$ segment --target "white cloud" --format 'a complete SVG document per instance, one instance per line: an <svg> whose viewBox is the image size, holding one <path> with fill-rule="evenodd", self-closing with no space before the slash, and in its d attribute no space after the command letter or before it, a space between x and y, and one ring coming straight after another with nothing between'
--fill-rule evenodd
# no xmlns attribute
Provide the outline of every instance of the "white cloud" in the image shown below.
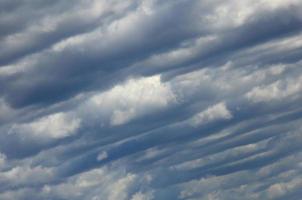
<svg viewBox="0 0 302 200"><path fill-rule="evenodd" d="M141 177L135 174L128 173L124 170L118 169L111 170L106 167L91 170L74 176L67 179L66 182L60 183L56 185L46 185L43 187L42 192L45 196L51 196L49 197L57 196L61 198L72 199L95 200L127 200L135 197L135 200L143 199L141 200L151 200L152 195L150 192L142 193L138 192L141 185L148 182L147 177ZM131 197L133 191L138 194Z"/></svg>
<svg viewBox="0 0 302 200"><path fill-rule="evenodd" d="M300 190L300 189L302 185L302 180L300 176L296 177L287 182L283 182L277 183L272 184L266 191L266 193L269 199L272 199L283 198L281 197L287 194L290 194L291 192L296 190Z"/></svg>
<svg viewBox="0 0 302 200"><path fill-rule="evenodd" d="M17 166L7 171L1 172L0 175L0 183L4 185L8 185L15 186L31 184L39 184L44 183L51 180L54 176L53 170L50 168L48 168L41 166L32 167L28 166Z"/></svg>
<svg viewBox="0 0 302 200"><path fill-rule="evenodd" d="M204 16L206 21L209 25L216 29L221 30L228 29L232 27L236 27L242 25L247 21L254 17L255 13L260 13L264 11L270 11L283 8L292 5L297 5L300 3L299 0L291 0L287 1L279 0L260 0L256 1L250 0L241 1L233 0L226 0L220 2L214 6L213 10Z"/></svg>
<svg viewBox="0 0 302 200"><path fill-rule="evenodd" d="M97 157L97 160L100 161L101 161L108 158L108 155L106 151L102 151L104 152L99 153Z"/></svg>
<svg viewBox="0 0 302 200"><path fill-rule="evenodd" d="M93 96L88 103L90 107L91 106L98 112L105 117L109 117L110 125L120 125L126 123L135 118L144 114L151 113L166 107L171 103L175 102L176 100L173 94L168 85L161 82L159 76L154 76L152 77L136 79L132 79L128 81L123 85L116 86L110 90L100 94Z"/></svg>
<svg viewBox="0 0 302 200"><path fill-rule="evenodd" d="M76 130L80 127L80 119L74 117L70 115L65 113L60 112L58 113L52 114L41 118L35 121L29 123L19 124L14 125L11 129L10 132L20 134L26 134L31 135L35 137L42 138L51 138L56 139L65 137L74 134Z"/></svg>
<svg viewBox="0 0 302 200"><path fill-rule="evenodd" d="M221 103L216 104L197 114L190 119L190 121L193 126L197 126L203 124L217 120L224 120L233 118L231 113L226 106L224 102L219 102Z"/></svg>
<svg viewBox="0 0 302 200"><path fill-rule="evenodd" d="M286 192L286 187L282 184L277 183L275 184L270 186L267 192L268 192L268 195L269 199L273 199L280 196L284 195Z"/></svg>
<svg viewBox="0 0 302 200"><path fill-rule="evenodd" d="M153 194L151 193L146 193L139 192L135 193L132 197L131 200L152 200L153 198Z"/></svg>
<svg viewBox="0 0 302 200"><path fill-rule="evenodd" d="M77 17L84 18L81 16L85 16L85 21L86 23L90 21L96 20L103 21L106 26L100 25L93 31L82 34L73 35L73 36L66 38L62 41L60 41L53 46L52 50L59 52L63 51L67 49L75 49L73 48L80 49L91 50L91 46L93 48L96 41L103 40L106 45L108 41L114 34L111 32L105 35L103 31L108 29L113 22L120 21L117 19L112 21L107 19L107 17L114 13L114 14L124 16L125 19L125 13L127 9L132 3L131 1L109 1L95 0L91 0L87 5L86 1L81 2L84 6L81 7L81 9L76 9L76 13L73 13L72 17L77 18Z"/></svg>
<svg viewBox="0 0 302 200"><path fill-rule="evenodd" d="M126 200L128 196L128 187L132 185L136 178L136 176L132 174L127 174L126 176L120 179L111 186L111 191L109 195L108 199L113 200Z"/></svg>
<svg viewBox="0 0 302 200"><path fill-rule="evenodd" d="M246 92L245 97L253 102L266 102L274 100L281 100L285 98L290 97L296 94L299 94L302 90L302 76L299 76L301 77L291 79L279 80L276 81L268 85L258 86L255 87L247 93Z"/></svg>

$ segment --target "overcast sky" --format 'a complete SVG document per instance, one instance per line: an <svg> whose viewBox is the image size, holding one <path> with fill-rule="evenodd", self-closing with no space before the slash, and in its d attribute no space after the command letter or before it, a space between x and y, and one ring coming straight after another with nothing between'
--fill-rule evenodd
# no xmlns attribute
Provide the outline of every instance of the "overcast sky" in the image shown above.
<svg viewBox="0 0 302 200"><path fill-rule="evenodd" d="M67 0L0 0L0 199L7 200L254 200L264 199L283 200L302 200L302 0L296 0Z"/></svg>

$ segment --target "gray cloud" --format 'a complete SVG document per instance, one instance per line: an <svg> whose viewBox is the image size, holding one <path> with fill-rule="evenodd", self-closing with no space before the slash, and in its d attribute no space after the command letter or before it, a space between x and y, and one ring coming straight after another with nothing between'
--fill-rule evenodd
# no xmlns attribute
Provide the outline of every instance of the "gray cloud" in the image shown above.
<svg viewBox="0 0 302 200"><path fill-rule="evenodd" d="M234 0L220 1L175 1L145 0L140 2L126 1L40 1L5 1L0 1L0 174L0 199L55 199L114 200L191 199L301 199L301 116L302 85L301 50L302 4L297 0L284 1L274 0L249 1L239 2Z"/></svg>

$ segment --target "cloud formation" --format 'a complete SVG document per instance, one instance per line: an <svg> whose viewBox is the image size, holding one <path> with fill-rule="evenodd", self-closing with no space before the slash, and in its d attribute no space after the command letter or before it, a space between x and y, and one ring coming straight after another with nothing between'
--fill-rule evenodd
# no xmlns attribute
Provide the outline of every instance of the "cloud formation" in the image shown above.
<svg viewBox="0 0 302 200"><path fill-rule="evenodd" d="M217 200L252 199L301 199L302 173L302 67L302 4L300 0L262 0L258 1L214 0L178 0L172 1L154 0L132 1L105 0L45 1L29 0L25 1L1 0L0 8L0 199L13 200L47 200L138 200L213 199Z"/></svg>

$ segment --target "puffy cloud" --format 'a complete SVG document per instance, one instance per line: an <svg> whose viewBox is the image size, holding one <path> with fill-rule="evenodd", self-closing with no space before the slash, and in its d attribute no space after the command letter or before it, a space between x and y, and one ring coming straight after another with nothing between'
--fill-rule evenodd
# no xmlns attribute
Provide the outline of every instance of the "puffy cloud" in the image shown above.
<svg viewBox="0 0 302 200"><path fill-rule="evenodd" d="M106 151L102 151L104 152L99 153L97 157L97 160L100 161L101 161L108 158L108 155Z"/></svg>
<svg viewBox="0 0 302 200"><path fill-rule="evenodd" d="M302 76L299 76L299 77L292 79L283 80L279 80L268 85L262 86L258 86L254 88L246 94L246 97L250 100L254 102L266 102L274 100L279 100L279 101L285 98L291 98L291 97L296 95L301 92L302 88Z"/></svg>
<svg viewBox="0 0 302 200"><path fill-rule="evenodd" d="M17 166L7 171L0 172L0 178L1 188L4 189L8 187L17 187L24 186L22 187L33 186L43 184L53 179L54 172L51 168L47 168L42 166L37 166L33 167L27 166Z"/></svg>
<svg viewBox="0 0 302 200"><path fill-rule="evenodd" d="M206 123L217 120L224 119L230 119L232 118L232 114L231 113L227 108L224 102L221 102L208 108L206 110L199 113L192 117L191 121L194 126Z"/></svg>
<svg viewBox="0 0 302 200"><path fill-rule="evenodd" d="M139 192L137 193L136 193L132 196L131 200L152 200L153 198L153 197L152 193L148 193L146 194Z"/></svg>
<svg viewBox="0 0 302 200"><path fill-rule="evenodd" d="M144 78L138 79L132 79L128 80L125 84L118 85L106 92L94 95L87 102L87 106L97 110L102 115L108 115L103 117L109 117L109 123L114 126L123 124L135 118L145 114L154 112L157 110L163 109L176 102L175 96L167 84L162 83L159 76L155 76L153 77Z"/></svg>
<svg viewBox="0 0 302 200"><path fill-rule="evenodd" d="M80 119L76 118L71 117L73 116L68 116L68 114L62 113L56 113L41 118L35 121L28 123L13 125L14 126L10 129L11 134L19 134L32 135L32 137L44 138L57 139L69 136L75 133L75 131L79 128L80 124Z"/></svg>
<svg viewBox="0 0 302 200"><path fill-rule="evenodd" d="M276 183L270 186L267 190L267 197L270 199L276 199L284 197L288 196L286 195L288 194L295 190L299 190L297 189L300 188L302 184L302 182L300 179L299 181L300 177L299 179L294 179L288 182L284 183Z"/></svg>
<svg viewBox="0 0 302 200"><path fill-rule="evenodd" d="M113 172L108 168L97 168L70 178L65 183L61 183L57 185L46 185L41 188L41 192L45 198L50 197L66 198L67 199L71 198L76 199L91 199L95 200L104 199L117 200L119 199L124 200L132 198L142 198L147 200L151 198L151 193L144 194L140 191L140 187L144 184L148 184L143 178L139 178L137 175L123 172L121 169L116 168ZM131 194L134 190L135 194L131 198Z"/></svg>

